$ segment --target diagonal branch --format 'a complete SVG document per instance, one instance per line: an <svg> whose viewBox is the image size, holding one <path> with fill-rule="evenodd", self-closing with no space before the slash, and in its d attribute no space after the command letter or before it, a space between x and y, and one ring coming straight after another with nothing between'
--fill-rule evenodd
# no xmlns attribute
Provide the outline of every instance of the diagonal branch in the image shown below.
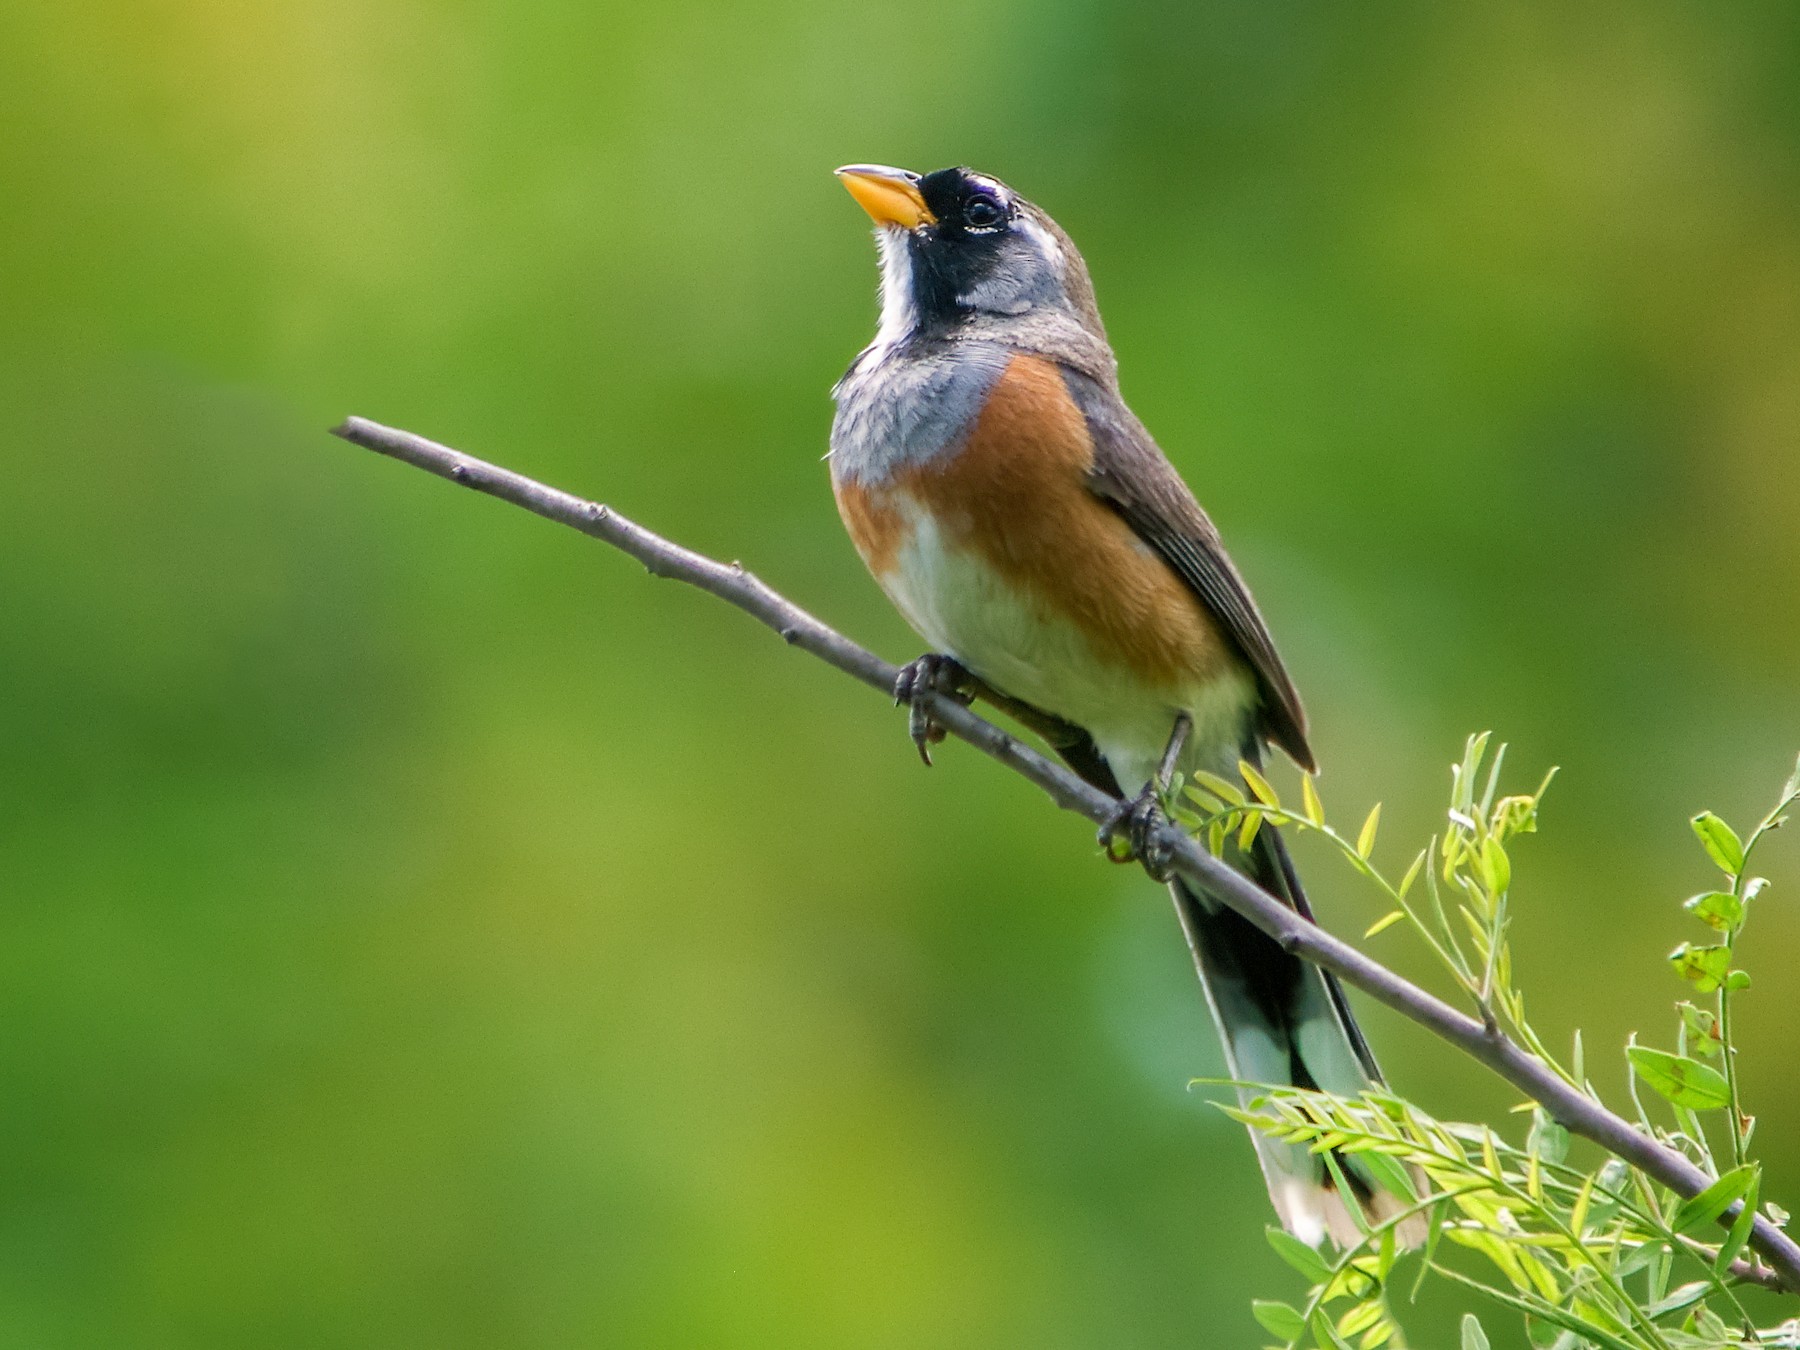
<svg viewBox="0 0 1800 1350"><path fill-rule="evenodd" d="M1165 848L1170 868L1236 911L1282 945L1454 1045L1538 1103L1561 1124L1630 1163L1687 1199L1699 1194L1712 1180L1698 1167L1568 1084L1497 1029L1452 1008L1298 914L1216 858L1178 827L1165 824L1152 842ZM611 510L410 433L352 417L333 431L347 441L470 487L611 544L641 562L652 574L692 584L753 616L793 644L884 694L891 694L898 670L798 607L736 563L723 564L679 546ZM1112 816L1118 802L950 697L933 695L932 716L946 729L1039 786L1057 805L1101 824ZM1744 1275L1800 1293L1800 1245L1759 1215L1749 1242L1774 1271L1744 1270ZM1737 1213L1736 1206L1721 1219L1728 1225Z"/></svg>

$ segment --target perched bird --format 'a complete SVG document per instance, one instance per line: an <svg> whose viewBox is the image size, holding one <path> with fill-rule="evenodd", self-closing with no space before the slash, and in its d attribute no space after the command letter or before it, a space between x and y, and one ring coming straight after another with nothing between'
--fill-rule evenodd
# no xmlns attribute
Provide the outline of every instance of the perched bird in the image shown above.
<svg viewBox="0 0 1800 1350"><path fill-rule="evenodd" d="M1194 495L1120 396L1115 365L1082 255L1049 215L994 178L960 167L919 174L886 166L849 165L836 173L875 223L881 270L879 331L838 383L829 459L836 502L856 548L886 595L933 650L904 671L895 694L914 704L913 733L922 754L940 736L921 702L927 690L989 698L1040 732L1082 778L1122 800L1103 842L1121 835L1142 856L1170 776L1202 769L1231 777L1272 744L1308 771L1314 767L1301 703L1251 595ZM1235 1078L1355 1093L1382 1080L1336 980L1290 954L1231 910L1177 878L1169 883ZM1340 1160L1354 1196L1340 1197L1322 1157L1258 1134L1255 1147L1280 1222L1307 1243L1358 1237L1347 1202L1380 1219L1399 1205L1350 1156ZM1279 834L1266 825L1233 865L1304 914L1311 913Z"/></svg>

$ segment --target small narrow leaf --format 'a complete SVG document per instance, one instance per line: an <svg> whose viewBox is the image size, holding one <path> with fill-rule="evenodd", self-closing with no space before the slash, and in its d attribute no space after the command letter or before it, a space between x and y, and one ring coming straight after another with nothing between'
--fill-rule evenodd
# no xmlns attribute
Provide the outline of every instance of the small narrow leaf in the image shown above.
<svg viewBox="0 0 1800 1350"><path fill-rule="evenodd" d="M1247 854L1264 820L1263 813L1255 810L1245 810L1244 819L1238 835L1237 845L1240 851Z"/></svg>
<svg viewBox="0 0 1800 1350"><path fill-rule="evenodd" d="M1308 774L1302 776L1301 784L1304 814L1309 822L1316 826L1322 826L1325 821L1324 810L1315 786L1314 776Z"/></svg>
<svg viewBox="0 0 1800 1350"><path fill-rule="evenodd" d="M1302 1336L1306 1328L1306 1322L1299 1310L1279 1301L1253 1300L1252 1307L1253 1315L1263 1328L1284 1342L1294 1342Z"/></svg>
<svg viewBox="0 0 1800 1350"><path fill-rule="evenodd" d="M1370 857L1375 842L1381 811L1381 804L1377 803L1367 817L1359 833L1356 843L1356 854L1366 860Z"/></svg>
<svg viewBox="0 0 1800 1350"><path fill-rule="evenodd" d="M1401 1163L1387 1154L1368 1151L1355 1154L1356 1165L1366 1172L1379 1188L1390 1193L1410 1205L1416 1203L1419 1197L1415 1193L1413 1179Z"/></svg>
<svg viewBox="0 0 1800 1350"><path fill-rule="evenodd" d="M1315 1249L1282 1228L1270 1226L1265 1229L1266 1240L1279 1257L1312 1284L1321 1284L1330 1278L1331 1272L1328 1265Z"/></svg>
<svg viewBox="0 0 1800 1350"><path fill-rule="evenodd" d="M1464 1313L1461 1324L1461 1350L1490 1350L1490 1343L1477 1317L1471 1313Z"/></svg>
<svg viewBox="0 0 1800 1350"><path fill-rule="evenodd" d="M1365 939L1374 937L1405 917L1403 911L1395 910L1385 915L1366 930L1364 935Z"/></svg>
<svg viewBox="0 0 1800 1350"><path fill-rule="evenodd" d="M1350 1350L1349 1346L1338 1334L1332 1320L1323 1308L1315 1310L1311 1323L1312 1332L1321 1347L1326 1347L1330 1350Z"/></svg>
<svg viewBox="0 0 1800 1350"><path fill-rule="evenodd" d="M1370 1299L1353 1307L1340 1318L1337 1324L1337 1330L1341 1336L1348 1338L1357 1336L1382 1320L1384 1310L1378 1299Z"/></svg>
<svg viewBox="0 0 1800 1350"><path fill-rule="evenodd" d="M1677 1210L1671 1225L1678 1234L1689 1235L1713 1223L1735 1202L1743 1198L1756 1184L1758 1173L1757 1165L1745 1164L1726 1173L1697 1195L1683 1202Z"/></svg>
<svg viewBox="0 0 1800 1350"><path fill-rule="evenodd" d="M1635 1045L1627 1049L1628 1058L1642 1080L1665 1098L1676 1105L1698 1110L1719 1109L1729 1105L1729 1090L1724 1076L1710 1066L1698 1060Z"/></svg>
<svg viewBox="0 0 1800 1350"><path fill-rule="evenodd" d="M1398 1252L1395 1228L1390 1225L1381 1229L1377 1266L1374 1276L1378 1288L1385 1287L1391 1275Z"/></svg>
<svg viewBox="0 0 1800 1350"><path fill-rule="evenodd" d="M1722 871L1734 877L1741 871L1744 863L1743 845L1735 831L1715 813L1708 811L1695 816L1690 824L1709 856Z"/></svg>
<svg viewBox="0 0 1800 1350"><path fill-rule="evenodd" d="M1729 932L1742 922L1744 912L1742 902L1735 894L1725 891L1712 891L1691 897L1683 903L1683 908L1714 929L1723 932Z"/></svg>
<svg viewBox="0 0 1800 1350"><path fill-rule="evenodd" d="M1473 808L1474 780L1480 763L1484 756L1491 733L1485 732L1468 738L1465 747L1465 755L1460 765L1453 767L1453 805L1466 813Z"/></svg>
<svg viewBox="0 0 1800 1350"><path fill-rule="evenodd" d="M1273 788L1252 764L1241 759L1238 767L1245 781L1258 800L1271 807L1280 808L1279 800Z"/></svg>
<svg viewBox="0 0 1800 1350"><path fill-rule="evenodd" d="M1500 1164L1494 1142L1494 1136L1491 1130L1483 1128L1481 1135L1482 1159L1488 1175L1503 1180L1505 1175Z"/></svg>
<svg viewBox="0 0 1800 1350"><path fill-rule="evenodd" d="M1568 1228L1579 1238L1583 1236L1585 1223L1597 1178L1590 1174L1585 1180L1571 1210Z"/></svg>
<svg viewBox="0 0 1800 1350"><path fill-rule="evenodd" d="M1483 841L1477 859L1478 869L1483 883L1487 889L1497 894L1506 891L1510 884L1510 862L1504 848L1497 839L1490 837Z"/></svg>
<svg viewBox="0 0 1800 1350"><path fill-rule="evenodd" d="M1644 1310L1645 1314L1652 1318L1660 1318L1691 1307L1708 1293L1711 1287L1706 1281L1697 1281L1681 1285L1667 1295Z"/></svg>
<svg viewBox="0 0 1800 1350"><path fill-rule="evenodd" d="M1205 770L1197 770L1193 776L1195 782L1219 800L1235 806L1242 806L1246 799L1241 787L1232 783L1218 775Z"/></svg>
<svg viewBox="0 0 1800 1350"><path fill-rule="evenodd" d="M1727 1239L1721 1247L1715 1262L1715 1270L1721 1274L1727 1270L1748 1242L1754 1223L1759 1196L1759 1186L1760 1176L1754 1178L1743 1198L1743 1207L1731 1226Z"/></svg>
<svg viewBox="0 0 1800 1350"><path fill-rule="evenodd" d="M1417 855L1400 883L1397 893L1399 897L1404 900L1426 861L1429 849Z"/></svg>

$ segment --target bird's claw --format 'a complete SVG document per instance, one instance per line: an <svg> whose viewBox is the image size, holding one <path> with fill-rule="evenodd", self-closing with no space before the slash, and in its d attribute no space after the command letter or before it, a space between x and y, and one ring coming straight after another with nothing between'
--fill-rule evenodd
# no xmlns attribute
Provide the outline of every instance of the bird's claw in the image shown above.
<svg viewBox="0 0 1800 1350"><path fill-rule="evenodd" d="M930 695L939 694L966 705L973 701L972 677L965 667L951 657L928 652L902 668L895 680L894 693L896 703L909 706L909 736L927 767L932 763L929 746L944 741L947 731L930 715Z"/></svg>
<svg viewBox="0 0 1800 1350"><path fill-rule="evenodd" d="M1160 882L1168 879L1172 851L1160 838L1162 828L1168 824L1168 817L1161 806L1159 788L1153 783L1148 785L1134 798L1122 802L1098 831L1098 841L1109 860L1122 864L1139 861L1152 878Z"/></svg>

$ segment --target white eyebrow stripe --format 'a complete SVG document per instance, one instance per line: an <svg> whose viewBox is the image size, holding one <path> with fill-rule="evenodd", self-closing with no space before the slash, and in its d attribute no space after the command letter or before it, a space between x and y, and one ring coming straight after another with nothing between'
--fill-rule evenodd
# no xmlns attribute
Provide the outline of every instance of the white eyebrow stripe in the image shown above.
<svg viewBox="0 0 1800 1350"><path fill-rule="evenodd" d="M1066 257L1058 240L1028 215L1019 215L1015 227L1031 238L1041 255L1053 264L1056 272L1060 275L1066 263Z"/></svg>

